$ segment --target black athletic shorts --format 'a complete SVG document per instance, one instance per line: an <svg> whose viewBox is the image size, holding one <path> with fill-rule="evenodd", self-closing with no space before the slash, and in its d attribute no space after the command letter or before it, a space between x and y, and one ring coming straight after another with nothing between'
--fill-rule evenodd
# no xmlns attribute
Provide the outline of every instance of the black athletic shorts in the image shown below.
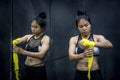
<svg viewBox="0 0 120 80"><path fill-rule="evenodd" d="M85 71L75 70L75 75L74 80L88 80L87 73L88 75L88 71ZM96 71L91 71L91 80L103 80L101 73L101 71L99 70L94 70Z"/></svg>
<svg viewBox="0 0 120 80"><path fill-rule="evenodd" d="M22 70L20 73L20 80L47 80L47 76L45 66L37 67L31 67L27 66L25 67L27 68L23 69Z"/></svg>

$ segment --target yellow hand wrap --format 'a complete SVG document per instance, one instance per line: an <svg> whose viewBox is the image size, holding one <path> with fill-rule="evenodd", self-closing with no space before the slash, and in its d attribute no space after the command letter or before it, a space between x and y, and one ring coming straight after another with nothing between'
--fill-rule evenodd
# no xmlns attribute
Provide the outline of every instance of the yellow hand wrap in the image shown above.
<svg viewBox="0 0 120 80"><path fill-rule="evenodd" d="M19 63L18 54L14 52L13 53L13 57L14 67L16 80L19 80ZM13 46L16 46L19 42L21 39L22 38L18 38L14 40L13 39L13 43L12 41Z"/></svg>
<svg viewBox="0 0 120 80"><path fill-rule="evenodd" d="M94 48L95 44L93 41L89 41L88 39L82 39L81 41L83 45L83 46L91 48Z"/></svg>
<svg viewBox="0 0 120 80"><path fill-rule="evenodd" d="M83 46L88 47L94 49L95 43L92 41L90 41L86 39L82 39L81 41L83 45ZM90 56L89 58L88 56L88 75L87 76L89 80L91 79L90 71L92 66L94 56Z"/></svg>

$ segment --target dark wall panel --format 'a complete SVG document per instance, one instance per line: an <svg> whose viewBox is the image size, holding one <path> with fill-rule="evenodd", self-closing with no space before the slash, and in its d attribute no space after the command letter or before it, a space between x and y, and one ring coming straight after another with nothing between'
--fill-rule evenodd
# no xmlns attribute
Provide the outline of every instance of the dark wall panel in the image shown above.
<svg viewBox="0 0 120 80"><path fill-rule="evenodd" d="M78 7L77 0L70 0L72 1L68 0L52 0L51 3L51 29L52 27L51 32L52 41L53 43L51 47L52 47L51 52L52 57L59 57L63 56L68 55L68 48L69 40L71 36L76 33L75 28L75 16L76 8ZM72 65L74 65L74 63L71 63L69 60L68 56L54 62L54 70L56 74L57 80L73 80L74 68Z"/></svg>
<svg viewBox="0 0 120 80"><path fill-rule="evenodd" d="M10 33L11 27L11 21L10 17L11 19L10 13L11 15L11 6L10 8L11 4L9 3L12 3L8 0L0 0L0 38L1 36L0 41L0 47L1 45L0 52L0 80L9 80L10 78L10 53L11 55L10 51L11 47L10 42L11 31Z"/></svg>

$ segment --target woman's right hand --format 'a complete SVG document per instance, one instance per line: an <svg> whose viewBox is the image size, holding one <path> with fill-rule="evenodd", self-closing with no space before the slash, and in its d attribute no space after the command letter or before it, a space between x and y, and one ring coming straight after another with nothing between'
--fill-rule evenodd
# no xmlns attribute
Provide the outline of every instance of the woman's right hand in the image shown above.
<svg viewBox="0 0 120 80"><path fill-rule="evenodd" d="M22 48L17 46L13 46L13 52L20 54L24 51L23 50Z"/></svg>
<svg viewBox="0 0 120 80"><path fill-rule="evenodd" d="M88 57L93 56L94 50L92 48L89 48L85 49L84 53L85 57Z"/></svg>

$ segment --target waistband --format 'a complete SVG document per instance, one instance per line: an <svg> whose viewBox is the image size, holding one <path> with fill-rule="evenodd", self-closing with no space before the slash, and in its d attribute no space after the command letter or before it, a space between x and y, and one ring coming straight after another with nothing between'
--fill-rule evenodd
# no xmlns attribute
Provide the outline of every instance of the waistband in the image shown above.
<svg viewBox="0 0 120 80"><path fill-rule="evenodd" d="M93 74L101 73L101 71L99 70L93 70L95 71L90 71L92 75ZM88 72L89 71L85 71L77 70L76 68L76 72L87 74Z"/></svg>

